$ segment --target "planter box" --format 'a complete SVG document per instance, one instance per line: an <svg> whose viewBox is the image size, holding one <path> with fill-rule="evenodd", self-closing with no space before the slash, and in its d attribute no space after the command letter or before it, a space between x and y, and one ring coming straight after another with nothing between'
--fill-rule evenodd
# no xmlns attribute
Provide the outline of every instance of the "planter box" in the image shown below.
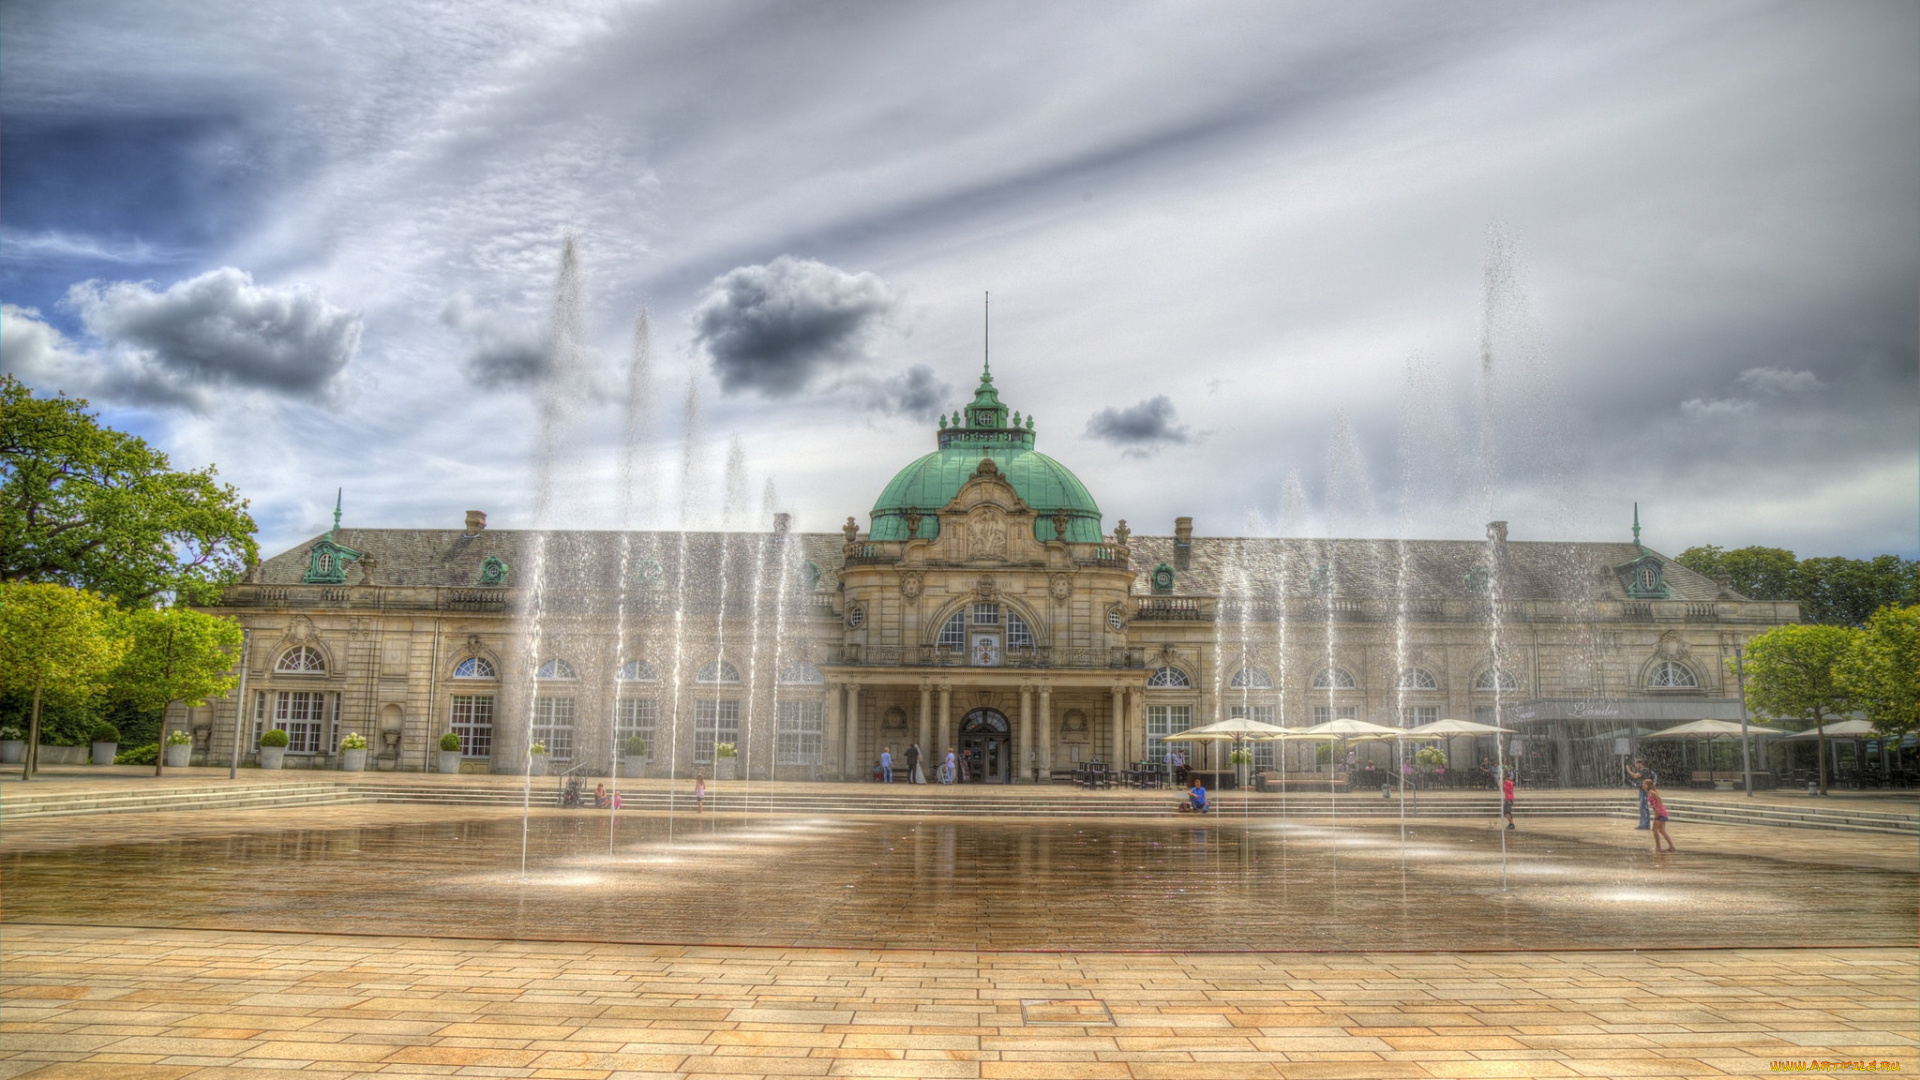
<svg viewBox="0 0 1920 1080"><path fill-rule="evenodd" d="M341 771L358 772L364 771L369 751L365 748L358 749L344 749L340 751L339 764Z"/></svg>
<svg viewBox="0 0 1920 1080"><path fill-rule="evenodd" d="M549 754L534 754L529 757L528 776L539 777L547 774Z"/></svg>
<svg viewBox="0 0 1920 1080"><path fill-rule="evenodd" d="M173 768L187 767L191 764L192 744L172 745L163 745L165 767Z"/></svg>
<svg viewBox="0 0 1920 1080"><path fill-rule="evenodd" d="M716 781L731 781L736 778L737 764L737 758L717 758L714 763Z"/></svg>
<svg viewBox="0 0 1920 1080"><path fill-rule="evenodd" d="M436 771L446 774L457 774L461 771L462 752L457 750L451 751L436 751Z"/></svg>
<svg viewBox="0 0 1920 1080"><path fill-rule="evenodd" d="M23 763L26 745L25 740L0 740L0 764L10 764Z"/></svg>
<svg viewBox="0 0 1920 1080"><path fill-rule="evenodd" d="M286 752L286 747L259 747L258 752L258 766L263 769L277 770L282 769Z"/></svg>
<svg viewBox="0 0 1920 1080"><path fill-rule="evenodd" d="M113 742L93 742L91 746L92 761L93 765L111 765L118 751L117 748L118 744Z"/></svg>
<svg viewBox="0 0 1920 1080"><path fill-rule="evenodd" d="M42 743L39 748L37 761L40 765L59 764L86 764L90 757L89 748L84 746L59 746Z"/></svg>

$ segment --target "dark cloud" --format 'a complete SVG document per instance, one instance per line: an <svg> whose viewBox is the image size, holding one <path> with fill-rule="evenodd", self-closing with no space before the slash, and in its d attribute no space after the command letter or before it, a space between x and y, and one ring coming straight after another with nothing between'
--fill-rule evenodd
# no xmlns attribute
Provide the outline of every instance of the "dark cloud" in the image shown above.
<svg viewBox="0 0 1920 1080"><path fill-rule="evenodd" d="M469 352L462 362L463 373L472 382L483 387L494 388L534 385L543 380L549 365L549 354L539 332L532 327L516 325L495 315L476 310L466 296L457 296L442 310L441 321L468 343Z"/></svg>
<svg viewBox="0 0 1920 1080"><path fill-rule="evenodd" d="M85 329L129 368L141 369L150 378L128 381L129 389L154 380L172 383L181 393L196 396L203 391L228 386L261 389L297 398L328 398L357 349L363 325L360 314L332 306L315 290L305 286L259 286L246 271L223 267L156 291L147 282L82 282L69 289L66 303L78 314Z"/></svg>
<svg viewBox="0 0 1920 1080"><path fill-rule="evenodd" d="M1166 395L1160 395L1123 409L1110 406L1093 415L1088 421L1085 435L1124 448L1130 456L1146 456L1162 445L1189 443L1193 438L1187 426L1177 423L1175 407Z"/></svg>
<svg viewBox="0 0 1920 1080"><path fill-rule="evenodd" d="M740 267L718 277L704 291L691 319L696 344L707 353L724 392L754 391L770 397L790 397L806 389L824 372L863 361L874 329L892 315L899 301L893 291L872 273L852 274L820 262L783 255L764 265Z"/></svg>
<svg viewBox="0 0 1920 1080"><path fill-rule="evenodd" d="M916 365L889 378L865 377L847 380L845 384L865 406L893 415L903 415L926 421L934 420L952 393L952 386L938 377L930 366Z"/></svg>

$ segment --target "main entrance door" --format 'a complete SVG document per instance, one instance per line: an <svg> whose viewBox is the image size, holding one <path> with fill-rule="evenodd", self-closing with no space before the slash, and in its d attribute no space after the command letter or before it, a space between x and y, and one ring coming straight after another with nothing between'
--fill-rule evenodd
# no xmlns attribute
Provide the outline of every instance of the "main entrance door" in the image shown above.
<svg viewBox="0 0 1920 1080"><path fill-rule="evenodd" d="M991 708L980 708L965 714L960 725L959 750L971 781L1010 783L1012 751L1010 723L1005 715Z"/></svg>

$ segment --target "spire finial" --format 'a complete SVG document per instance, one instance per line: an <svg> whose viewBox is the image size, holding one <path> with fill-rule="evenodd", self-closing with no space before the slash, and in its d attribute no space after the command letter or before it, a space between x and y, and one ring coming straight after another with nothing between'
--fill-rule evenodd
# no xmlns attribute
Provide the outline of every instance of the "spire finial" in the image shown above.
<svg viewBox="0 0 1920 1080"><path fill-rule="evenodd" d="M343 487L336 491L336 506L333 515L333 528L329 531L328 540L333 540L339 526L342 514L342 503Z"/></svg>
<svg viewBox="0 0 1920 1080"><path fill-rule="evenodd" d="M991 384L992 380L990 366L990 291L983 293L983 383Z"/></svg>
<svg viewBox="0 0 1920 1080"><path fill-rule="evenodd" d="M1634 543L1639 550L1644 553L1645 549L1641 542L1641 527L1638 516L1637 502L1635 501L1633 511L1633 525L1632 529L1634 538Z"/></svg>

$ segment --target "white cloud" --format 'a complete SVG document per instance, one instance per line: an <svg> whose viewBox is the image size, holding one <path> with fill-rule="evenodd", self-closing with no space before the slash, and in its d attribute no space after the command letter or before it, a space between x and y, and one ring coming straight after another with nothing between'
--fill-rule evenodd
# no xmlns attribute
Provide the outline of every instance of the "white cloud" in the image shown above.
<svg viewBox="0 0 1920 1080"><path fill-rule="evenodd" d="M1735 384L1751 392L1766 394L1778 394L1804 392L1820 388L1823 384L1811 371L1789 370L1773 367L1757 367L1744 370L1735 378Z"/></svg>
<svg viewBox="0 0 1920 1080"><path fill-rule="evenodd" d="M1702 399L1697 398L1683 401L1679 407L1683 414L1695 419L1717 419L1744 416L1753 412L1755 408L1755 402L1739 399Z"/></svg>

